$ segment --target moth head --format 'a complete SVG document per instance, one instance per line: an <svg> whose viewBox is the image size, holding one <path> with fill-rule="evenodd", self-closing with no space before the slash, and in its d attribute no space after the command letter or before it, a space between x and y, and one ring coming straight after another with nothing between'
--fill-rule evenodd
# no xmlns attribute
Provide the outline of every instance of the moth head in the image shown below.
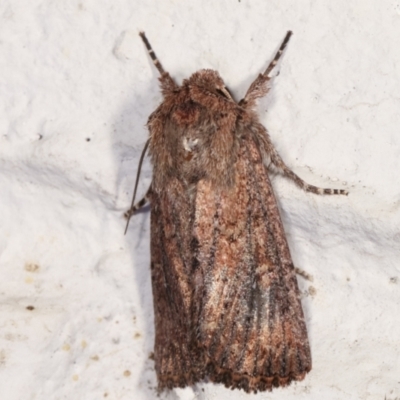
<svg viewBox="0 0 400 400"><path fill-rule="evenodd" d="M194 101L201 103L213 101L210 99L213 98L218 102L222 101L225 102L232 102L234 101L218 72L210 69L204 69L194 73L190 78L184 81L184 84L189 88L189 92Z"/></svg>

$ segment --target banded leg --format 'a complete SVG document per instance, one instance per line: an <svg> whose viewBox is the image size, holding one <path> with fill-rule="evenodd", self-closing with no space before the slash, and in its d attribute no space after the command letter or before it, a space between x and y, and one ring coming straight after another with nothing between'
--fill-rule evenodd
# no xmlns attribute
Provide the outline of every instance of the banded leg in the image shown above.
<svg viewBox="0 0 400 400"><path fill-rule="evenodd" d="M131 205L130 209L125 213L125 217L127 218L127 222L124 234L126 234L129 224L131 216L133 215L136 210L137 212L137 207L135 210L135 202L136 194L142 166L143 164L143 160L145 156L150 140L147 140L143 150L142 151L139 162L138 170L137 172L135 184L134 191L132 198ZM149 188L144 199L149 195L150 188ZM143 198L139 203L136 204L143 202ZM147 203L145 202L144 201L143 205Z"/></svg>
<svg viewBox="0 0 400 400"><path fill-rule="evenodd" d="M148 203L150 202L150 195L151 187L150 187L147 192L146 194L140 201L135 204L131 206L131 208L124 213L124 217L129 220L131 217L133 215L139 210L143 207Z"/></svg>
<svg viewBox="0 0 400 400"><path fill-rule="evenodd" d="M271 161L278 170L285 176L295 182L294 183L305 191L320 195L326 194L327 195L348 195L348 191L342 189L338 189L322 188L311 185L307 183L297 175L284 163L282 159L273 147L271 154Z"/></svg>
<svg viewBox="0 0 400 400"><path fill-rule="evenodd" d="M297 267L294 267L296 274L301 276L305 279L312 282L313 280L313 276L309 274L303 270Z"/></svg>
<svg viewBox="0 0 400 400"><path fill-rule="evenodd" d="M269 74L276 65L281 57L290 39L292 32L288 31L278 51L272 61L267 68L264 73L259 75L249 88L244 99L241 100L239 104L244 107L249 108L255 105L256 99L260 98L267 94L268 90L268 84L271 79ZM349 195L346 190L339 189L321 188L308 184L287 167L273 146L270 140L267 131L264 140L266 145L265 148L267 154L270 154L271 160L277 169L287 177L295 182L299 187L308 192L318 194L339 195ZM265 128L261 128L261 130L265 130Z"/></svg>

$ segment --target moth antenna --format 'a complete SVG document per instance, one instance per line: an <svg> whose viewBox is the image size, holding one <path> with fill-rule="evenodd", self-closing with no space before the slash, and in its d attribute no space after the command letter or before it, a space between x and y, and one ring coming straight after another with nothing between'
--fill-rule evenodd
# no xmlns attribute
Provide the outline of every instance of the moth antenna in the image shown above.
<svg viewBox="0 0 400 400"><path fill-rule="evenodd" d="M159 72L161 76L159 79L161 83L161 88L164 95L168 94L174 91L178 87L171 77L168 72L165 71L150 44L144 32L140 32L139 34L142 39L151 58L155 66Z"/></svg>
<svg viewBox="0 0 400 400"><path fill-rule="evenodd" d="M292 31L288 31L281 45L274 58L269 65L263 74L266 78L278 62L288 43L293 33Z"/></svg>
<svg viewBox="0 0 400 400"><path fill-rule="evenodd" d="M134 203L137 191L139 179L143 162L149 143L150 140L147 140L144 148L141 154L137 173L136 178L135 186L134 187L134 191L132 199L131 206L127 213L128 216L125 230L124 235L126 234L130 220L130 219L133 214L131 211L134 207Z"/></svg>
<svg viewBox="0 0 400 400"><path fill-rule="evenodd" d="M139 34L141 37L144 43L153 62L156 67L160 73L161 76L166 73L162 66L161 62L160 62L150 44L144 32L140 32Z"/></svg>
<svg viewBox="0 0 400 400"><path fill-rule="evenodd" d="M250 86L245 96L239 103L239 105L250 109L255 105L255 101L259 98L263 97L268 93L269 87L269 82L272 80L269 74L276 65L281 57L283 52L287 45L292 34L292 31L288 31L280 47L275 56L263 74L259 74L257 78L253 82Z"/></svg>

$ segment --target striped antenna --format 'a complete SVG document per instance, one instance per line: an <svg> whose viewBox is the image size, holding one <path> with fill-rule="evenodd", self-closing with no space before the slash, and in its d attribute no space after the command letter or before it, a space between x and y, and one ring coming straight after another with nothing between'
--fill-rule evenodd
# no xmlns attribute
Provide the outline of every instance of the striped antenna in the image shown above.
<svg viewBox="0 0 400 400"><path fill-rule="evenodd" d="M268 75L278 62L282 54L288 43L290 38L292 35L292 31L288 31L279 49L274 58L269 65L263 75L265 76L269 76Z"/></svg>
<svg viewBox="0 0 400 400"><path fill-rule="evenodd" d="M162 77L165 73L165 71L162 66L156 55L149 42L144 32L140 32L139 34L141 37L144 43L153 62L156 68L157 68L161 75Z"/></svg>

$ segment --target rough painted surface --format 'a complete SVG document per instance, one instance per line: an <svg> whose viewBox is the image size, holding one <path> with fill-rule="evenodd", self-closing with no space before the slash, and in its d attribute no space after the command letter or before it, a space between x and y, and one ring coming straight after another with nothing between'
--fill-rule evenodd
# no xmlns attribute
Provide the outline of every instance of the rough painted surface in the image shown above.
<svg viewBox="0 0 400 400"><path fill-rule="evenodd" d="M347 198L321 197L304 193L281 176L273 180L295 265L315 277L312 283L299 279L313 359L313 370L301 383L253 398L276 399L399 399L400 395L400 318L400 243L399 179L400 160L399 65L400 4L390 1L247 1L192 2L176 1L71 1L67 2L4 0L0 6L0 218L0 395L6 400L49 399L154 399L156 380L151 358L154 336L149 260L149 212L135 216L125 237L122 214L129 206L138 159L147 136L145 122L160 100L155 70L137 33L145 30L165 68L179 81L202 67L217 69L233 94L239 99L257 74L265 68L288 28L294 33L269 96L259 107L260 115L284 161L306 181L321 186L344 186L351 192ZM237 399L254 397L211 383L161 396L170 399ZM140 189L143 195L150 181L151 168L145 164Z"/></svg>

